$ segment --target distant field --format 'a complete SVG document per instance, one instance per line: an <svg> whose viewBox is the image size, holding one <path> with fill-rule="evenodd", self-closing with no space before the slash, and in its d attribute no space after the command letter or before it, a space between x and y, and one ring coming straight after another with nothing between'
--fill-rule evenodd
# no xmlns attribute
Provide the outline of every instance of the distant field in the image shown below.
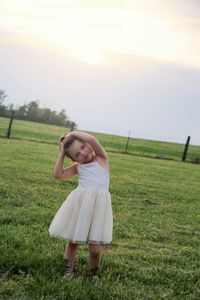
<svg viewBox="0 0 200 300"><path fill-rule="evenodd" d="M181 160L184 148L183 144L164 142L149 140L130 138L129 141L127 151L130 154L166 159ZM64 133L70 129L68 129L56 126L37 123L17 120L14 120L13 123L11 137L20 139L24 139L57 144L60 136ZM108 151L121 152L125 152L127 143L127 137L105 134L93 133L100 141ZM200 146L190 145L187 160L190 161L200 161ZM5 136L7 131L9 119L3 118L0 117L0 136Z"/></svg>
<svg viewBox="0 0 200 300"><path fill-rule="evenodd" d="M50 238L48 232L49 225L56 211L70 191L76 187L77 177L67 181L56 181L52 176L53 168L58 152L57 146L53 144L37 143L25 140L10 139L0 138L1 167L0 172L0 300L103 300L129 300L142 299L146 300L165 299L195 300L200 298L200 287L199 283L200 273L200 203L199 199L200 191L200 165L174 161L160 160L109 152L111 175L110 191L112 196L114 224L113 239L113 244L104 248L102 260L100 280L94 283L87 278L87 265L88 253L86 245L80 247L76 264L77 272L75 279L70 282L63 280L63 254L65 242L59 239Z"/></svg>

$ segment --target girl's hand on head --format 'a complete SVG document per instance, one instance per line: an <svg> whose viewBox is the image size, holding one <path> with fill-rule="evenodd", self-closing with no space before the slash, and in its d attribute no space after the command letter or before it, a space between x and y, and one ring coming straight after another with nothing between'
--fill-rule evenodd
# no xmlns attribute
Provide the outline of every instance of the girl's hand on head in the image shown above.
<svg viewBox="0 0 200 300"><path fill-rule="evenodd" d="M65 138L67 137L61 137L60 146L59 144L60 154L63 154L61 155L65 156L65 150L64 145L67 139Z"/></svg>
<svg viewBox="0 0 200 300"><path fill-rule="evenodd" d="M71 137L72 133L73 132L69 132L65 134L64 137L65 141Z"/></svg>
<svg viewBox="0 0 200 300"><path fill-rule="evenodd" d="M64 135L62 137L61 135L59 148L60 150L60 154L64 157L66 155L66 151L64 146L66 141L70 139L71 136L72 138L72 132L69 132Z"/></svg>

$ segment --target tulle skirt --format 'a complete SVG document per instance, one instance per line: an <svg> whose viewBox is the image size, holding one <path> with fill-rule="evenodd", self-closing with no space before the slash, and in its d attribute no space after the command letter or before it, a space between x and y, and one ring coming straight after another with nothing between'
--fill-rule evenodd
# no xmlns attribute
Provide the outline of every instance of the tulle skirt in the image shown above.
<svg viewBox="0 0 200 300"><path fill-rule="evenodd" d="M107 244L111 243L112 239L112 227L113 223L112 214L111 197L109 192L105 190L101 189L79 189L77 188L68 195L67 199L63 203L55 215L49 228L49 232L50 236L59 237L66 239L78 244L85 243Z"/></svg>

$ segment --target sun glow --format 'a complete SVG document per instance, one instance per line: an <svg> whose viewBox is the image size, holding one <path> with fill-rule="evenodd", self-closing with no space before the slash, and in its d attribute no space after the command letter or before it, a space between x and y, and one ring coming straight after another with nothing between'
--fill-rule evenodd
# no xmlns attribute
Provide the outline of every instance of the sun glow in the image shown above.
<svg viewBox="0 0 200 300"><path fill-rule="evenodd" d="M8 30L16 34L26 43L31 43L41 47L47 47L55 51L60 52L79 60L91 64L106 64L112 61L112 54L133 55L148 57L170 62L192 64L194 59L190 59L190 55L192 45L187 33L179 30L174 30L171 24L151 11L138 9L124 9L119 8L107 9L105 4L98 9L93 8L86 6L84 9L77 0L75 7L70 0L67 6L55 2L57 1L24 1L20 0L16 6L13 1L9 1L4 5L0 18L0 28Z"/></svg>

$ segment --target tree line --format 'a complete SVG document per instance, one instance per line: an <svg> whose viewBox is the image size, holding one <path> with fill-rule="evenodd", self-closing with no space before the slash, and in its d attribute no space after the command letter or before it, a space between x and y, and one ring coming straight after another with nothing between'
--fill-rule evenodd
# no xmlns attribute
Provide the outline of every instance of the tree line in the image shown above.
<svg viewBox="0 0 200 300"><path fill-rule="evenodd" d="M15 112L15 119L24 120L42 123L49 124L51 124L68 128L70 128L73 130L77 128L77 124L73 121L70 120L67 115L65 110L63 109L59 112L54 111L56 110L52 110L49 108L41 108L38 101L32 101L27 104L25 104L14 109L14 105L13 104L5 105L5 103L7 96L5 92L5 91L0 89L0 116L5 117L10 117L12 111L14 110Z"/></svg>

